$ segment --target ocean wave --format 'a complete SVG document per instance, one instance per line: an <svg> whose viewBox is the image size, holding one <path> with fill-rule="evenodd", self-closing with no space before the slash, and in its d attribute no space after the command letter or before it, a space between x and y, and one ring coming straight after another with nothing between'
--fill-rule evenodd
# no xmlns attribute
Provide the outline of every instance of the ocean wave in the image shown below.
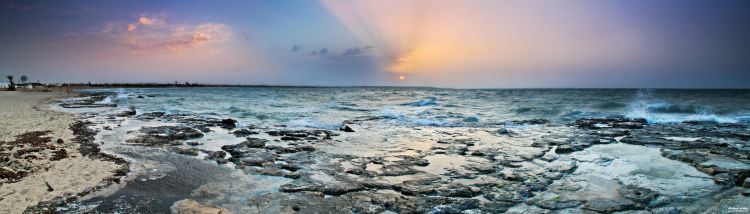
<svg viewBox="0 0 750 214"><path fill-rule="evenodd" d="M400 104L403 106L412 106L417 107L432 106L437 105L437 101L436 103L437 98L433 97L427 97L424 99L413 102L411 102Z"/></svg>
<svg viewBox="0 0 750 214"><path fill-rule="evenodd" d="M423 111L420 115L424 116L411 116L399 111L396 111L391 109L381 110L381 115L387 119L395 122L400 125L411 125L424 126L447 127L460 127L465 126L465 123L456 122L447 120L425 117Z"/></svg>
<svg viewBox="0 0 750 214"><path fill-rule="evenodd" d="M351 107L355 105L346 105L333 103L329 103L329 104L324 105L325 108L343 111L350 111L361 112L372 111L368 109L358 108Z"/></svg>
<svg viewBox="0 0 750 214"><path fill-rule="evenodd" d="M299 120L294 120L286 123L287 127L304 128L326 129L329 130L336 130L342 125L339 123L330 123L318 121L313 121L309 119L297 119Z"/></svg>
<svg viewBox="0 0 750 214"><path fill-rule="evenodd" d="M734 123L739 122L737 118L731 116L719 115L706 108L701 108L689 105L684 105L674 104L661 100L652 98L648 92L644 91L639 91L636 95L635 99L626 107L627 111L625 116L629 118L644 118L650 123L678 123L688 121L704 121L724 123Z"/></svg>

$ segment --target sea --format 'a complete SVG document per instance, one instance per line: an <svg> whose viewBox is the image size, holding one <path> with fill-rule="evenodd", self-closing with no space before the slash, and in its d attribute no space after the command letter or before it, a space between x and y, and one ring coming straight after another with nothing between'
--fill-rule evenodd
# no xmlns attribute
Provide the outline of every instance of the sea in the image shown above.
<svg viewBox="0 0 750 214"><path fill-rule="evenodd" d="M557 154L552 147L534 146L539 143L564 142L575 144L586 139L591 133L576 127L573 123L582 118L644 118L649 124L682 126L687 121L746 124L750 121L750 90L638 89L475 89L376 87L177 87L173 88L112 88L79 90L84 93L107 92L108 96L97 103L107 107L64 109L81 115L97 133L94 141L100 144L102 151L129 161L131 170L121 184L56 209L64 213L170 213L180 201L192 200L206 206L225 208L235 213L276 213L288 209L280 205L301 202L314 212L330 212L326 206L342 206L352 201L345 196L327 195L322 199L282 191L287 186L314 186L337 189L360 186L367 182L394 186L419 183L419 188L457 188L456 184L486 188L487 194L520 185L533 186L525 181L544 180L552 173L566 173L545 185L563 185L568 181L588 187L572 193L550 188L546 191L538 190L532 195L517 196L531 201L535 198L564 198L574 201L589 200L633 185L656 190L669 201L690 204L711 194L720 194L722 190L711 178L688 164L662 157L659 148L621 143L599 145L569 154ZM201 119L214 120L230 118L238 122L235 129L215 127L202 131L202 137L178 142L174 145L146 146L129 143L143 134L146 127L180 126L197 128ZM243 159L220 163L208 157L249 139L265 139L266 147L245 155L254 158L269 154L276 155L275 162L258 166L243 165ZM337 134L331 138L287 140L269 133L290 130L322 130ZM375 197L403 196L393 188L367 189L355 193ZM663 133L668 139L718 141L724 140L700 136L688 138L679 132ZM295 148L300 146L314 146L314 152L278 153L273 148ZM444 208L462 204L459 200L415 211L441 213ZM504 208L519 213L536 210L522 202ZM237 137L234 130L251 129L257 134ZM277 169L278 164L288 164L299 168L294 172ZM177 153L175 149L187 149L199 153L192 156ZM750 163L732 160L730 165L748 168ZM494 209L497 205L483 201L480 209ZM745 148L746 142L726 141L737 148ZM374 212L392 208L371 203ZM574 172L555 172L561 166L569 166ZM147 115L154 112L164 112L166 116L152 118ZM344 125L351 126L354 132L339 131ZM408 203L416 203L421 198L408 196ZM135 116L121 114L135 108ZM523 179L509 180L515 174L523 175ZM700 204L691 209L702 210Z"/></svg>
<svg viewBox="0 0 750 214"><path fill-rule="evenodd" d="M386 123L396 126L485 127L512 121L542 119L557 123L570 123L580 118L605 117L645 118L649 123L677 123L685 121L711 121L723 123L733 123L750 120L750 90L701 90L679 89L454 89L432 88L366 87L230 87L226 88L158 88L106 89L85 90L92 92L116 92L116 96L108 97L102 103L114 103L121 107L133 106L141 112L161 111L170 114L193 114L209 116L235 118L243 125L263 124L284 125L291 127L338 129L343 120L365 117L384 117Z"/></svg>

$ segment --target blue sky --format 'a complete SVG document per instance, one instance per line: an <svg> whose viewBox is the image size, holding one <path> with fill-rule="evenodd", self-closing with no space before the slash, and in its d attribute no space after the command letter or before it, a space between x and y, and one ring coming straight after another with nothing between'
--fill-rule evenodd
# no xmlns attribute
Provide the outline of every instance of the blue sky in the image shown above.
<svg viewBox="0 0 750 214"><path fill-rule="evenodd" d="M550 1L438 0L373 0L351 1L326 0L314 1L290 0L286 1L0 1L0 40L0 74L28 75L30 79L48 82L183 82L303 85L365 85L426 86L476 88L541 87L670 87L688 88L717 87L750 87L750 12L750 2L737 0L703 1L590 0L569 2Z"/></svg>

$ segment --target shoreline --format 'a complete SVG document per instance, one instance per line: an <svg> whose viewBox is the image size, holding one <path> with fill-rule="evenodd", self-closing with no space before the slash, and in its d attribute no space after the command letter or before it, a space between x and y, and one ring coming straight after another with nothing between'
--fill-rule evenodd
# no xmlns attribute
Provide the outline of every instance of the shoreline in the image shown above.
<svg viewBox="0 0 750 214"><path fill-rule="evenodd" d="M44 92L23 90L12 92L0 92L0 106L3 110L0 115L6 121L4 126L0 128L0 145L2 145L3 160L2 174L0 178L0 211L9 213L32 212L55 212L51 208L63 203L69 202L119 181L119 178L127 173L128 165L126 161L100 152L93 140L95 133L87 128L80 115L52 110L50 104L63 99L82 96L78 93L57 90Z"/></svg>
<svg viewBox="0 0 750 214"><path fill-rule="evenodd" d="M302 207L316 211L362 210L404 212L429 212L449 209L520 213L531 211L550 211L571 212L592 211L605 213L637 210L658 213L664 211L698 212L708 210L719 211L728 206L740 207L749 205L750 164L744 143L750 138L744 132L750 124L686 121L680 123L650 124L645 119L607 118L577 118L574 123L557 123L542 119L522 120L485 127L391 126L381 117L342 121L348 129L326 130L315 128L296 128L272 123L244 124L220 114L184 113L175 114L138 108L132 103L112 103L109 97L120 97L111 92L95 92L82 99L70 99L59 106L83 113L69 127L73 137L68 141L80 145L76 150L81 155L105 162L120 163L122 171L112 171L115 175L101 179L100 184L72 196L55 198L28 208L27 212L59 211L64 212L187 212L202 209L223 213L276 212L298 210ZM146 91L120 98L147 101L161 98ZM36 139L44 134L32 132L30 139ZM124 182L117 186L119 175L126 175ZM388 140L382 136L399 136Z"/></svg>

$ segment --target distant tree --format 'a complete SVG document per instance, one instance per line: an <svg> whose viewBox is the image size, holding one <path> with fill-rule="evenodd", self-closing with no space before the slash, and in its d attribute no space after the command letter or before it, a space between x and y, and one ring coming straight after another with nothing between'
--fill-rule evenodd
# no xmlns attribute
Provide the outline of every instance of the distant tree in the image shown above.
<svg viewBox="0 0 750 214"><path fill-rule="evenodd" d="M13 80L14 76L12 75L8 75L5 77L9 80L10 84L8 90L12 91L15 90L15 84Z"/></svg>
<svg viewBox="0 0 750 214"><path fill-rule="evenodd" d="M27 83L28 81L28 77L26 75L22 75L20 78L20 81L23 83Z"/></svg>

